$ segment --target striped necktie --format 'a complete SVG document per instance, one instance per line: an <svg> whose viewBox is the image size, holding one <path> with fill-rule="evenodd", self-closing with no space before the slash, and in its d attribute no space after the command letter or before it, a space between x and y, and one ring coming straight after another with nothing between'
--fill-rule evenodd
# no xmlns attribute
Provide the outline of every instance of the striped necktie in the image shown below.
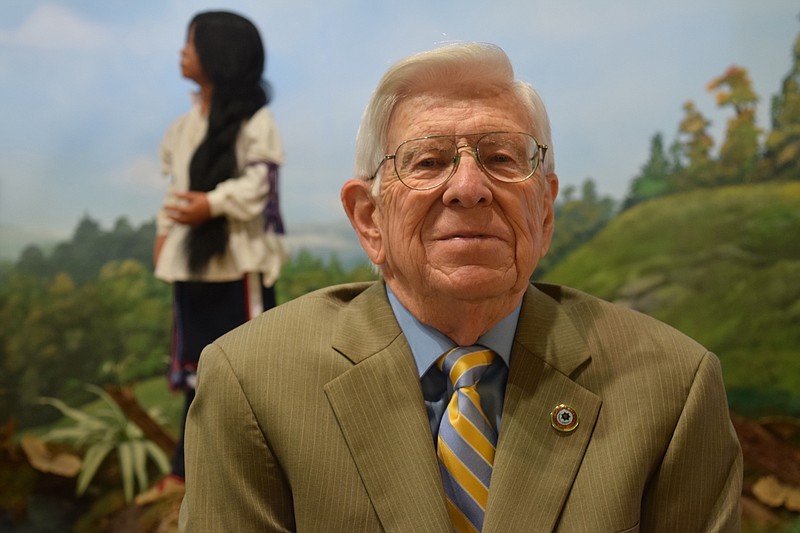
<svg viewBox="0 0 800 533"><path fill-rule="evenodd" d="M481 408L479 395L476 388L477 383L494 359L496 354L483 346L455 347L441 357L436 363L449 379L454 391L440 424L437 445L437 451L447 502L448 512L456 532L478 532L482 529L497 439L497 433Z"/></svg>

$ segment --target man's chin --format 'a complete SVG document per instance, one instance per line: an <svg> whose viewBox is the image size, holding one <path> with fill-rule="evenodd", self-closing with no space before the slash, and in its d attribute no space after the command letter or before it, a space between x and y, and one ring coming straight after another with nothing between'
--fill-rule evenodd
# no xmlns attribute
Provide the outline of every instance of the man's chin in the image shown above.
<svg viewBox="0 0 800 533"><path fill-rule="evenodd" d="M458 299L484 299L502 295L507 296L509 292L513 290L518 281L515 271L506 269L500 269L495 266L479 265L465 265L454 268L443 269L437 273L437 279L431 279L432 284L439 287L439 291Z"/></svg>

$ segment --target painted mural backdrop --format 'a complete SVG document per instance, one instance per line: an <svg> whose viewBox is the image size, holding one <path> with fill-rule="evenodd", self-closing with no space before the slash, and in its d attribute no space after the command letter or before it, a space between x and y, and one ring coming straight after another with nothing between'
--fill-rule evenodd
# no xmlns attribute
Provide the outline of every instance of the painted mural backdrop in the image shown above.
<svg viewBox="0 0 800 533"><path fill-rule="evenodd" d="M653 125L641 143L649 148L617 196L602 192L602 181L562 179L553 246L535 274L535 280L567 284L657 317L695 338L721 357L733 420L745 452L744 531L797 531L800 526L800 211L800 34L785 44L788 67L774 87L757 90L747 65L710 65L700 88L715 103L711 112L689 97L675 107L674 124L664 131ZM152 278L150 258L155 228L150 218L134 224L122 208L109 225L87 212L77 218L62 238L33 237L0 264L0 530L53 530L54 524L69 525L77 531L167 531L174 528L176 501L163 502L159 512L147 512L131 503L132 496L160 474L178 422L181 400L168 394L163 377L170 331L169 288ZM346 226L328 248L300 239L277 287L280 302L326 285L375 278Z"/></svg>

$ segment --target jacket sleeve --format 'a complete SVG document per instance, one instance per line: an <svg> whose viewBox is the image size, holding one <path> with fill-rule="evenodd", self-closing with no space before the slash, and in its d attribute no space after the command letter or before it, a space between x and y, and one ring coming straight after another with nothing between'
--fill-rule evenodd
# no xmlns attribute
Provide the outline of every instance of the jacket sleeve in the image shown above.
<svg viewBox="0 0 800 533"><path fill-rule="evenodd" d="M664 532L684 531L689 532L739 532L743 462L740 444L730 419L719 361L715 355L707 352L700 363L688 394L686 402L662 461L653 474L643 497L641 531Z"/></svg>
<svg viewBox="0 0 800 533"><path fill-rule="evenodd" d="M225 353L217 346L212 344L205 349L200 359L196 396L188 413L185 432L186 490L180 514L180 531L201 533L240 531L264 531L287 532L295 529L291 491L283 472L275 457Z"/></svg>

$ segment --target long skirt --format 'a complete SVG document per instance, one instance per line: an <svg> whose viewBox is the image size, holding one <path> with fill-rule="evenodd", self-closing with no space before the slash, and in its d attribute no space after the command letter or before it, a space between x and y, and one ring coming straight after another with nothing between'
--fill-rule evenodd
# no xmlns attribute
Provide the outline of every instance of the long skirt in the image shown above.
<svg viewBox="0 0 800 533"><path fill-rule="evenodd" d="M172 474L185 478L184 451L184 432L187 413L194 398L197 367L203 348L224 334L276 305L274 287L263 287L260 273L247 274L240 280L229 282L176 282L173 286L174 297L173 302L174 308L171 359L168 379L172 389L185 391L184 409L179 438L172 463Z"/></svg>

